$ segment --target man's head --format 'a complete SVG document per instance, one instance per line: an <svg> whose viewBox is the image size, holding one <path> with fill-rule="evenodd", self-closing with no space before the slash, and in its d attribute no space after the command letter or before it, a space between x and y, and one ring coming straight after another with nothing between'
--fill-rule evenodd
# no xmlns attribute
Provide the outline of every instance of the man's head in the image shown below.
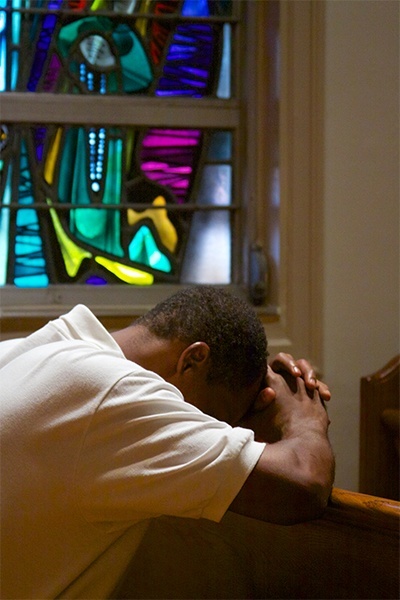
<svg viewBox="0 0 400 600"><path fill-rule="evenodd" d="M219 412L210 406L217 401L212 396L218 393L219 397L231 395L231 402L240 397L241 411L247 399L254 396L265 376L267 355L267 342L264 329L254 310L244 301L229 293L211 286L195 286L186 288L161 302L134 323L133 327L144 327L156 338L172 342L179 342L183 349L177 364L177 372L166 378L180 388L186 400L220 418ZM195 367L197 371L192 371L197 377L183 379L185 368Z"/></svg>
<svg viewBox="0 0 400 600"><path fill-rule="evenodd" d="M208 286L196 286L184 289L158 304L146 314L137 320L135 324L145 325L153 335L166 339L178 339L188 345L198 341L204 341L210 348L210 363L207 378L209 383L223 384L233 391L241 387L246 387L266 371L267 343L264 329L254 310L244 301L223 290Z"/></svg>

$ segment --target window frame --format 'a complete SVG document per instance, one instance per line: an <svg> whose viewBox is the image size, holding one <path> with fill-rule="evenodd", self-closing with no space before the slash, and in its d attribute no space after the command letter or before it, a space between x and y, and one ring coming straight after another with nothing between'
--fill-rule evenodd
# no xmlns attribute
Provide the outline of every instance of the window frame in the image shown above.
<svg viewBox="0 0 400 600"><path fill-rule="evenodd" d="M244 285L239 285L237 280L228 288L247 296L248 249L254 241L268 249L270 233L266 225L271 213L267 201L271 170L271 154L265 151L268 139L274 131L274 123L279 120L280 205L279 209L280 251L280 264L268 270L273 289L270 304L256 308L267 329L270 353L284 351L308 357L316 363L321 363L322 268L323 252L322 226L323 118L323 76L324 4L315 0L279 0L281 68L279 114L270 119L271 109L264 91L268 75L268 40L265 34L270 2L246 2L246 30L244 38L238 27L239 43L247 49L247 57L233 62L236 70L246 68L247 75L236 97L229 100L186 100L184 109L178 99L136 98L131 108L135 124L154 127L148 107L158 105L164 126L173 126L178 113L181 127L212 124L217 127L237 130L234 150L240 157L240 170L235 175L234 183L245 200L246 226L235 233L242 236L241 256L235 256ZM0 323L7 332L13 329L9 322L20 318L20 329L29 329L29 318L48 319L68 310L77 300L77 286L65 285L39 289L0 289ZM84 302L99 316L114 322L142 314L152 305L182 286L163 284L149 289L118 285L118 304L112 304L99 294L95 303L91 289L79 289L79 302ZM65 110L66 98L42 93L36 100L30 95L3 93L1 100L1 121L30 122L38 118L36 103L40 102L48 119L54 121L61 102ZM120 98L99 98L99 112L84 109L84 98L73 96L64 115L67 123L92 123L112 105L109 120L111 124L127 124L132 117L130 111L122 115L116 108ZM196 109L197 120L193 121L193 105ZM244 125L244 132L239 128L242 121Z"/></svg>
<svg viewBox="0 0 400 600"><path fill-rule="evenodd" d="M281 42L281 93L279 127L281 184L281 200L280 211L281 257L279 277L279 319L267 326L270 354L283 351L296 356L305 356L318 368L323 362L322 350L323 334L323 270L324 249L323 226L324 124L324 73L325 5L317 0L281 0L280 6Z"/></svg>

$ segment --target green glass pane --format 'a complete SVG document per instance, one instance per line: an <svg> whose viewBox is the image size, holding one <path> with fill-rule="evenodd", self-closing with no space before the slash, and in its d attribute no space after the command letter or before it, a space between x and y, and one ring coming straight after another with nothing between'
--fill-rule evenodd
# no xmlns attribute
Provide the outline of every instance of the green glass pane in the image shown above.
<svg viewBox="0 0 400 600"><path fill-rule="evenodd" d="M59 183L59 198L64 202L88 206L96 201L106 204L118 204L121 196L121 188L123 145L120 139L107 138L106 128L86 130L80 127L78 130L69 130L66 135L66 142L61 163ZM79 239L94 247L119 257L123 256L123 252L120 242L120 212L97 208L72 209L70 219L70 231ZM98 138L102 152L93 158L88 148L92 138Z"/></svg>
<svg viewBox="0 0 400 600"><path fill-rule="evenodd" d="M118 81L115 70L121 73L123 91L128 93L145 90L153 80L153 76L150 63L139 36L134 33L126 24L116 24L109 19L100 17L88 17L69 24L61 28L57 44L63 58L68 60L69 67L75 74L79 73L80 81L86 86L89 91L104 93L116 92L118 88ZM105 78L104 83L98 83L100 73L104 74ZM77 54L76 42L79 38L79 50L84 60ZM107 39L111 32L111 41ZM121 63L122 72L120 71L119 62Z"/></svg>

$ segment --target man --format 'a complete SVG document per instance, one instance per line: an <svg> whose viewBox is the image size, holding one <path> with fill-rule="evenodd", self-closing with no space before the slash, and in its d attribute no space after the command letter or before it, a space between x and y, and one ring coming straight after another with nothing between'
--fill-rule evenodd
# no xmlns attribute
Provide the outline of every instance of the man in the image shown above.
<svg viewBox="0 0 400 600"><path fill-rule="evenodd" d="M2 534L1 538L2 598L110 598L143 536L148 520L163 514L219 521L227 509L277 523L291 523L317 517L326 504L333 482L333 456L327 436L328 418L320 398L329 400L329 389L316 379L309 364L284 355L277 358L267 370L267 346L263 326L247 304L229 294L207 286L186 289L163 302L127 328L110 335L88 309L81 305L24 339L0 343ZM273 372L286 369L285 377Z"/></svg>

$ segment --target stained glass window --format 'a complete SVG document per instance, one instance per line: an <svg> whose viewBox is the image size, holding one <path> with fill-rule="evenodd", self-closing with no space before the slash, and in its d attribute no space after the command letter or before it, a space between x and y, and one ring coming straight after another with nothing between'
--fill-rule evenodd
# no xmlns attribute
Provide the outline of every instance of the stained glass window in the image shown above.
<svg viewBox="0 0 400 600"><path fill-rule="evenodd" d="M0 192L0 287L37 288L63 284L149 286L166 283L202 283L231 284L233 277L234 233L241 207L234 193L236 128L219 124L216 110L233 99L232 37L239 20L237 2L221 0L0 0L0 93L19 94L32 99L32 121L25 110L23 118L5 119L1 127ZM166 123L162 116L170 105L177 111L177 102L190 107L183 122ZM204 102L211 102L214 116L210 123L199 123L197 107L204 107ZM54 100L51 119L39 101L50 95ZM86 114L93 109L93 123L81 117L78 101L84 98ZM135 109L148 112L144 123L135 117ZM108 98L115 99L102 114L102 102ZM130 117L117 117L121 105ZM33 114L38 106L41 119ZM68 115L77 114L76 122Z"/></svg>

